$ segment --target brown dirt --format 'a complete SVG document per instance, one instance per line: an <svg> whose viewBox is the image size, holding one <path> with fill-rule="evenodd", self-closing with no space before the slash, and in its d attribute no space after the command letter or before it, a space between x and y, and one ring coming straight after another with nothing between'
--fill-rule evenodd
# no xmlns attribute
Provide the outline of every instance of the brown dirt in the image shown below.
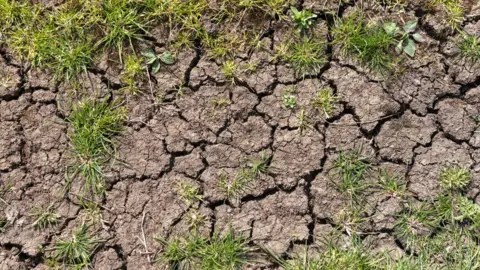
<svg viewBox="0 0 480 270"><path fill-rule="evenodd" d="M130 110L127 127L120 137L119 157L124 163L107 171L108 192L101 211L103 225L98 229L102 242L93 259L93 269L154 269L140 240L144 230L149 253L159 249L152 237L184 234L189 230L184 217L195 207L206 217L207 223L199 230L206 235L211 234L214 227L223 232L231 226L246 233L254 243L262 244L277 252L294 251L301 244L312 244L338 224L338 214L347 202L333 187L327 171L338 152L362 147L381 166L397 170L407 178L409 191L415 194L415 200L426 200L436 195L439 189L437 178L445 166L457 164L471 168L475 174L468 196L480 202L480 126L471 117L480 113L480 63L473 65L460 58L453 42L460 37L447 32L431 15L422 24L430 42L420 46L416 58L407 60L407 69L400 77L390 80L380 80L354 64L347 64L341 59L332 58L321 72L304 80L297 79L288 65L271 61L272 47L285 38L283 25L270 23L273 35L264 39L268 49L237 60L240 66L250 60L259 62L259 69L252 74L239 74L236 85L231 85L224 77L217 63L208 59L201 49L181 52L175 66L163 67L155 77L154 91L167 93L165 104L159 105L151 102L149 86L145 84L145 95L126 100ZM0 201L0 217L6 217L8 224L4 233L0 233L0 269L47 269L43 256L56 240L69 233L84 217L85 212L76 200L66 200L63 195L65 169L70 155L65 122L66 87L53 84L49 74L20 64L4 48L0 58L0 77L10 77L9 84L0 84L0 184L12 184L11 190L5 194L6 205ZM403 209L398 198L375 193L369 196L368 223L363 229L372 235L367 238L379 252L386 250L395 255L404 253L393 237L393 217ZM233 177L246 159L263 150L272 155L273 172L263 176L237 202L229 201L216 187L220 173ZM300 133L297 115L300 107L308 107L317 89L331 87L341 99L328 122L312 109L307 109L312 127ZM38 231L31 228L32 218L28 214L32 207L52 204L62 217L56 229ZM108 91L106 82L118 82L118 72L105 64L99 66L100 72L90 73L92 83L85 83L86 90L103 97ZM204 200L194 207L187 207L180 201L176 186L179 180L200 187ZM282 103L282 96L289 87L296 87L297 110L286 109ZM325 5L309 0L304 5L317 11L338 8L338 1L326 1ZM479 16L471 18L465 28L478 33L480 28ZM215 107L213 102L221 98L229 102L225 106ZM176 96L172 90L181 85L183 94ZM478 5L471 8L471 14L478 14Z"/></svg>

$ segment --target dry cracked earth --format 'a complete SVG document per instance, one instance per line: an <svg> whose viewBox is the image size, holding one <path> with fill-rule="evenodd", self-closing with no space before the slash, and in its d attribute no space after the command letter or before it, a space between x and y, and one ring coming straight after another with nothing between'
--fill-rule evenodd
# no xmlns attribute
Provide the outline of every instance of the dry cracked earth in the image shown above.
<svg viewBox="0 0 480 270"><path fill-rule="evenodd" d="M148 86L144 96L126 99L130 117L119 139L118 159L123 161L107 170L108 193L101 207L102 226L98 230L102 243L93 258L93 269L155 269L148 259L158 248L152 236L182 235L189 231L185 216L194 208L207 217L207 223L199 230L208 235L213 229L226 230L231 226L249 236L253 242L264 245L276 252L296 251L304 244L314 244L318 237L331 231L337 224L337 212L348 203L330 183L328 171L339 152L359 148L372 156L378 166L398 171L408 180L408 189L417 200L426 200L439 193L438 176L445 166L460 164L471 169L475 177L467 195L480 204L480 127L473 117L480 114L480 65L470 63L459 57L455 47L455 37L438 38L437 34L443 30L436 21L421 20L421 28L428 41L419 47L416 58L407 60L407 70L397 78L384 78L373 75L347 59L333 56L318 74L301 79L295 77L293 70L284 63L271 60L275 46L284 38L283 31L287 26L280 22L268 21L263 40L266 49L236 58L240 65L253 59L261 63L253 74L238 74L235 84L223 76L219 64L207 58L201 47L181 52L174 66L164 66L152 80L154 89L165 89L165 101L160 104L151 100ZM0 207L9 225L0 236L0 269L47 269L43 256L52 243L69 234L84 217L85 211L75 199L64 197L65 169L71 156L65 121L67 96L64 84L52 84L50 73L31 68L15 59L6 48L1 48L0 73L10 79L8 84L0 84L0 183L11 183L12 187L4 196L5 203L0 202ZM374 192L369 197L368 221L364 229L376 249L402 251L403 247L393 236L393 219L402 209L398 198ZM223 173L233 176L246 159L257 155L261 150L270 154L273 171L259 180L236 202L229 201L217 188L218 176ZM84 82L86 88L106 96L119 90L118 69L107 63L100 63L97 68L89 70L89 80ZM57 228L40 231L31 228L32 219L28 213L34 206L54 204L62 219ZM317 90L329 86L341 98L330 118L325 119L309 105ZM179 201L176 187L178 180L200 187L204 200L194 207L187 207ZM286 109L282 102L283 93L292 86L296 86L297 110ZM305 108L311 127L301 132L297 115L301 107ZM466 22L465 30L475 33L480 32L480 22L477 17ZM228 100L227 105L219 107L211 105L218 98ZM315 1L305 1L304 5L316 9Z"/></svg>

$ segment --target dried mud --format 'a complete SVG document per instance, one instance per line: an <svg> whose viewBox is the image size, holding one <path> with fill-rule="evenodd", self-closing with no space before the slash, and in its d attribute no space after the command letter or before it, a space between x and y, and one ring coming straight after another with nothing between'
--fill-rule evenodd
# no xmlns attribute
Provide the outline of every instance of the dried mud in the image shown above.
<svg viewBox="0 0 480 270"><path fill-rule="evenodd" d="M419 200L425 200L438 194L438 174L446 166L457 163L472 169L474 177L469 196L480 204L480 126L471 117L480 114L480 66L470 64L459 57L454 44L459 35L444 37L444 30L430 17L420 25L428 37L427 45L421 45L415 58L407 61L407 70L398 78L386 80L376 78L358 66L333 57L319 73L302 80L295 77L292 69L284 63L272 61L273 49L283 37L282 26L274 21L264 23L270 34L263 39L268 49L237 59L240 65L250 60L260 61L260 68L253 74L239 74L234 85L224 78L217 63L208 59L201 47L180 53L174 66L162 68L155 78L153 87L166 92L166 102L158 105L151 100L147 86L146 95L128 99L129 121L119 140L118 154L122 164L111 168L107 173L108 194L103 202L102 212L103 226L98 232L103 242L93 257L93 269L156 269L147 259L158 249L152 236L184 235L189 229L184 217L194 208L207 217L207 222L199 231L210 235L213 229L226 230L231 226L246 233L254 243L262 244L276 252L294 251L301 244L313 244L319 236L326 234L337 224L337 213L347 202L330 184L328 169L338 152L363 147L363 151L372 155L378 165L398 170L408 181L408 189ZM43 254L56 240L69 233L81 219L85 211L77 201L64 199L65 168L70 156L64 108L67 100L65 86L52 84L49 74L18 63L3 47L0 59L0 73L11 78L9 85L0 85L0 183L12 183L11 190L5 194L6 205L0 202L1 214L9 221L5 232L0 234L0 269L46 269ZM393 236L393 218L402 208L397 198L373 193L369 198L368 237L377 251L404 252ZM244 161L263 150L272 155L271 162L275 170L262 178L236 202L229 201L216 187L220 173L233 176ZM282 103L282 95L289 86L296 86L297 108L307 106L318 89L331 86L340 99L339 105L326 121L316 111L306 111L311 117L311 128L301 132L297 118L298 110L287 110ZM32 218L28 213L34 206L54 204L62 219L57 228L40 231L31 228ZM118 73L106 65L99 65L98 70L90 70L90 81L84 85L106 96L117 80ZM179 201L176 185L179 180L199 187L205 199L195 207L188 207ZM472 18L464 27L470 31L480 33L480 23ZM317 5L315 1L304 1L304 5L318 12L324 12L325 5ZM228 101L225 106L213 107L213 101L220 98ZM183 85L181 96L174 90ZM143 232L146 238L146 247L141 241Z"/></svg>

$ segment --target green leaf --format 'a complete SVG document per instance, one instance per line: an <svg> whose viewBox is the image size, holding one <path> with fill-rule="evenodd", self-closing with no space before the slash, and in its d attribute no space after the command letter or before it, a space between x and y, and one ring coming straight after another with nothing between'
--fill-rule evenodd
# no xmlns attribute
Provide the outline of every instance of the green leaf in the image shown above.
<svg viewBox="0 0 480 270"><path fill-rule="evenodd" d="M411 36L415 39L414 40L421 43L426 41L426 39L421 35L417 33L416 33Z"/></svg>
<svg viewBox="0 0 480 270"><path fill-rule="evenodd" d="M411 57L414 57L416 48L415 49L415 44L413 40L411 39L407 39L406 42L403 43L403 51L408 55Z"/></svg>
<svg viewBox="0 0 480 270"><path fill-rule="evenodd" d="M160 60L159 62L158 60L154 62L152 66L152 71L154 74L158 72L160 68L161 65Z"/></svg>
<svg viewBox="0 0 480 270"><path fill-rule="evenodd" d="M400 54L402 52L403 48L403 41L400 41L395 48L395 52L398 54Z"/></svg>
<svg viewBox="0 0 480 270"><path fill-rule="evenodd" d="M172 65L175 61L171 52L167 51L166 51L162 53L159 58L162 62L168 65Z"/></svg>
<svg viewBox="0 0 480 270"><path fill-rule="evenodd" d="M293 16L296 17L300 15L299 13L300 13L296 7L295 6L291 6L291 9L290 7L292 14L293 12Z"/></svg>
<svg viewBox="0 0 480 270"><path fill-rule="evenodd" d="M397 26L396 23L392 22L386 22L385 24L384 22L383 28L387 34L393 34L391 35L395 34L396 30L397 30Z"/></svg>
<svg viewBox="0 0 480 270"><path fill-rule="evenodd" d="M146 64L149 65L156 61L158 59L155 57L151 57L153 58L147 58Z"/></svg>
<svg viewBox="0 0 480 270"><path fill-rule="evenodd" d="M415 30L417 26L417 21L413 20L408 22L404 25L403 29L405 29L403 30L409 33L413 33Z"/></svg>
<svg viewBox="0 0 480 270"><path fill-rule="evenodd" d="M153 49L149 48L145 50L140 53L145 56L148 59L156 58L156 55Z"/></svg>

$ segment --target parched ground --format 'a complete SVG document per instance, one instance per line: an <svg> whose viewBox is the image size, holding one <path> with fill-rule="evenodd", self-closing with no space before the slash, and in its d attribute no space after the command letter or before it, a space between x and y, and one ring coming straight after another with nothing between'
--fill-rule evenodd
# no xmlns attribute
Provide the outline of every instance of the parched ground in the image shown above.
<svg viewBox="0 0 480 270"><path fill-rule="evenodd" d="M339 152L362 148L378 165L398 172L406 178L408 190L416 200L427 200L439 193L438 175L447 166L458 164L470 168L473 173L473 181L466 195L480 204L480 126L474 117L480 114L480 63L473 64L459 57L455 47L456 35L437 39L438 24L425 18L420 27L428 42L419 46L416 58L407 60L406 70L396 78L388 80L374 75L346 59L331 57L318 74L300 80L287 64L272 60L275 48L283 38L281 22L271 21L266 26L265 49L236 59L240 66L254 59L261 64L254 73L237 74L235 84L223 76L220 65L207 57L201 48L182 51L173 66L164 66L152 79L154 90L166 92L164 101L152 100L148 85L144 95L128 98L129 118L119 140L118 163L107 170L107 195L101 205L99 235L103 242L93 257L93 269L154 269L158 266L149 262L159 247L152 237L185 234L188 230L187 215L195 209L208 219L199 230L208 236L214 228L223 232L231 226L247 235L253 241L279 253L299 250L304 243L311 245L340 224L338 214L347 202L330 183L328 171ZM34 69L18 61L3 47L0 59L0 79L9 77L8 83L0 83L0 184L9 183L11 187L0 202L0 209L8 224L4 233L0 233L0 269L48 269L44 256L53 243L71 232L88 215L77 199L64 197L65 171L71 156L65 121L67 92L64 85L51 83L49 72ZM377 192L368 197L369 205L367 221L361 231L368 233L375 249L402 253L404 248L393 234L393 219L402 209L400 199ZM262 150L271 155L272 172L263 176L237 201L230 201L217 187L219 175L233 176L247 159L258 155ZM318 89L331 87L341 100L327 120L313 109L305 109L310 121L308 129L300 128L298 116L302 107L307 108ZM113 95L117 95L118 72L106 64L89 72L89 82L83 83L93 91L106 96L111 86ZM56 229L34 230L29 212L34 206L53 205L62 218ZM204 200L194 207L188 207L180 201L176 185L180 181L199 187ZM465 21L465 29L473 33L480 33L479 4L468 13L477 15ZM296 87L297 109L284 108L282 97L292 87ZM304 1L303 5L319 13L325 7L310 1ZM219 99L226 101L222 106L214 106Z"/></svg>

